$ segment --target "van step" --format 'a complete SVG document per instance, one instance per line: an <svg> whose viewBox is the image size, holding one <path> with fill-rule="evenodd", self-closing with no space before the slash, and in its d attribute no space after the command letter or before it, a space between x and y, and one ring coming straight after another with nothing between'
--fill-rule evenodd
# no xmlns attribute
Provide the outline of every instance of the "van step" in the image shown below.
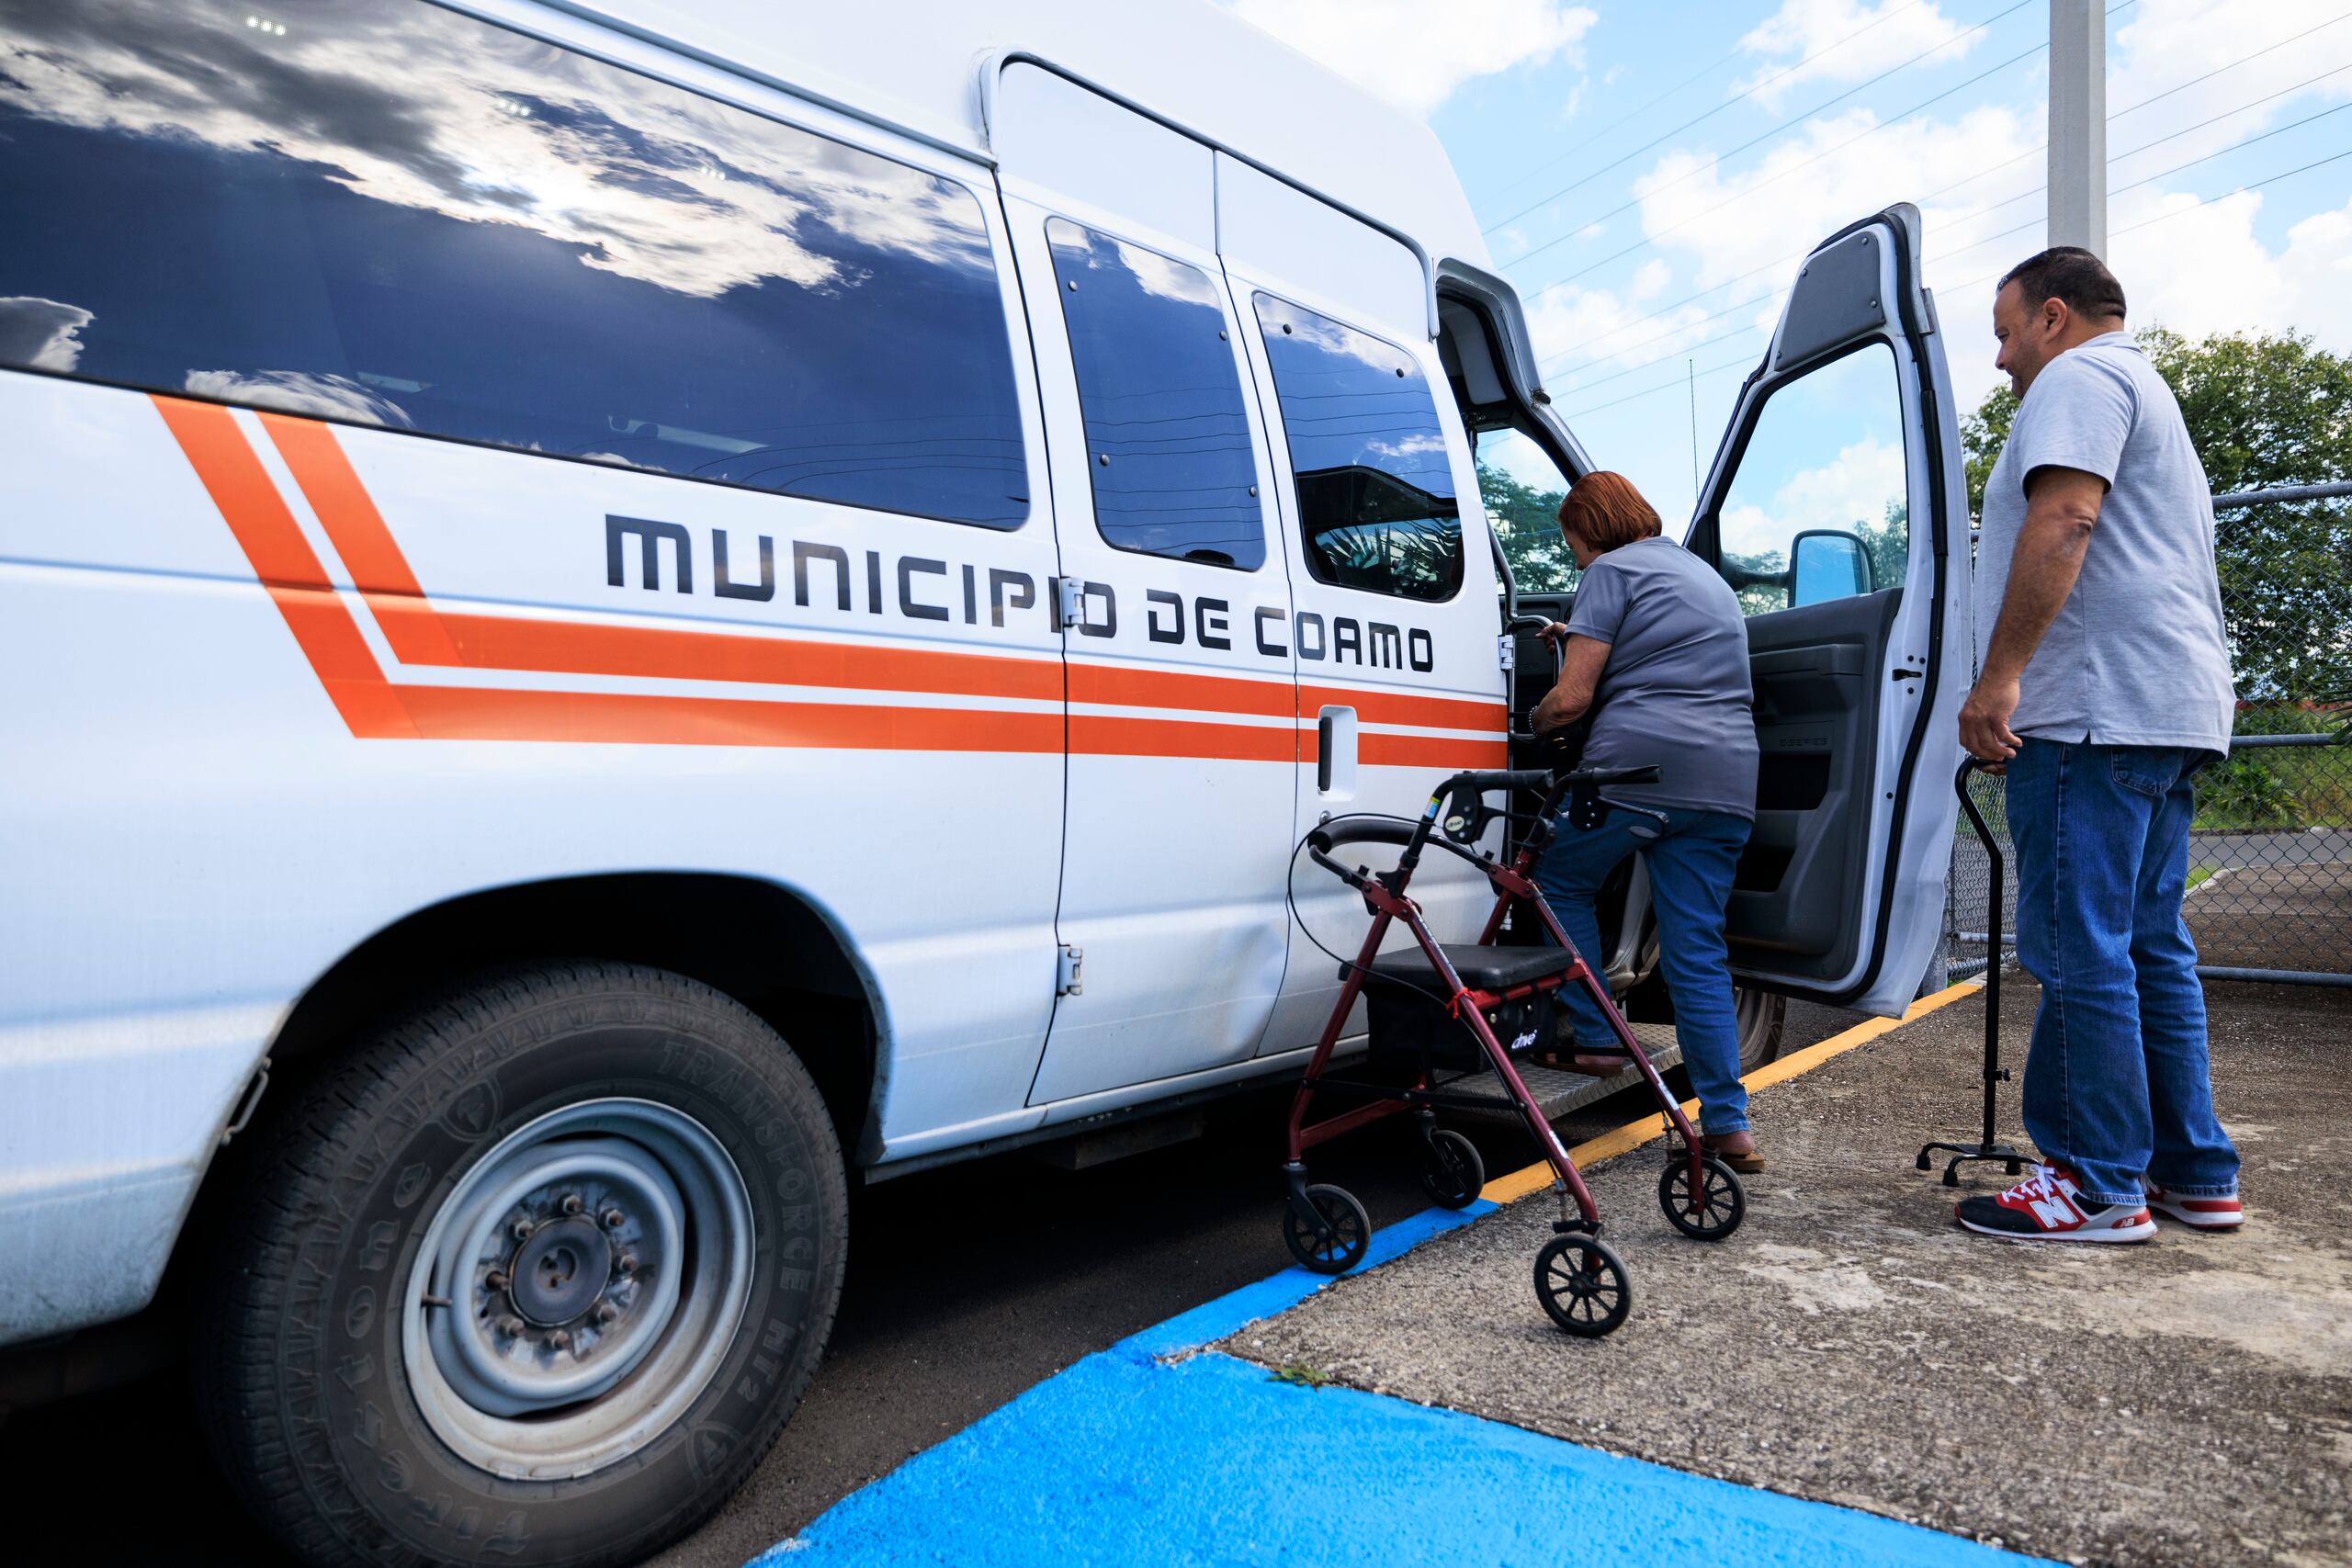
<svg viewBox="0 0 2352 1568"><path fill-rule="evenodd" d="M1639 1089L1641 1081L1628 1063L1624 1071L1603 1079L1572 1071L1547 1067L1521 1058L1516 1063L1521 1077L1547 1119L1553 1120L1628 1089ZM1634 1023L1632 1030L1658 1070L1664 1073L1679 1064L1680 1055L1671 1024Z"/></svg>

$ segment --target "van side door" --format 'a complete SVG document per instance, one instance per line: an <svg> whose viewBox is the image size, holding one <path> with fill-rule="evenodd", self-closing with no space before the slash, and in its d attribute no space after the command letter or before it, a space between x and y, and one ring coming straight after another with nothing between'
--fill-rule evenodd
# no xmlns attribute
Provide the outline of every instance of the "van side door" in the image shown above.
<svg viewBox="0 0 2352 1568"><path fill-rule="evenodd" d="M1950 782L1960 755L1954 716L1972 677L1967 626L1968 525L1958 419L1933 301L1919 281L1919 215L1906 204L1838 231L1806 257L1766 356L1745 386L1704 488L1688 543L1735 587L1747 617L1760 757L1757 821L1728 905L1728 936L1734 973L1771 989L1892 1015L1911 999L1937 938L1957 805Z"/></svg>
<svg viewBox="0 0 2352 1568"><path fill-rule="evenodd" d="M1030 314L1057 503L1067 686L1068 765L1059 941L1073 953L1030 1101L1079 1114L1138 1086L1249 1062L1281 987L1286 960L1283 874L1292 836L1297 744L1286 564L1269 540L1267 454L1245 391L1239 333L1216 272L1213 153L1205 146L1035 66L1014 63L1003 71L994 126L1004 205Z"/></svg>
<svg viewBox="0 0 2352 1568"><path fill-rule="evenodd" d="M1297 812L1301 831L1326 817L1357 812L1418 818L1437 784L1453 771L1505 766L1507 716L1498 646L1497 581L1468 442L1429 329L1429 283L1413 254L1388 235L1222 153L1217 179L1220 252L1244 327L1260 405L1273 426L1277 512L1295 602L1288 634L1299 669ZM1313 1043L1340 986L1331 950L1353 953L1365 917L1360 898L1302 858L1295 864L1291 976L1261 1051L1271 1054ZM1483 878L1455 862L1424 862L1411 890L1442 939L1474 938L1492 897Z"/></svg>

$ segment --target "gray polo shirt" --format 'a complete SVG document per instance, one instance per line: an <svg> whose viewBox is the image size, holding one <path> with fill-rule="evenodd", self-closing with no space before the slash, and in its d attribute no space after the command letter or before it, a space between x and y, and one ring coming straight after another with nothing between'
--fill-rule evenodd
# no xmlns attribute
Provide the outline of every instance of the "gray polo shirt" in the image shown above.
<svg viewBox="0 0 2352 1568"><path fill-rule="evenodd" d="M2080 344L2046 366L2032 383L1986 486L1975 569L1975 634L1980 664L1997 621L2026 506L2025 480L2036 468L2052 465L2097 474L2109 487L2075 587L2024 671L2011 729L2021 737L2109 745L2226 750L2235 707L2218 585L2211 491L2174 396L2138 344L2119 331Z"/></svg>
<svg viewBox="0 0 2352 1568"><path fill-rule="evenodd" d="M1569 622L1570 633L1611 645L1596 694L1600 705L1584 753L1584 765L1596 767L1661 766L1658 784L1613 788L1608 794L1642 804L1724 812L1753 820L1758 761L1746 630L1736 594L1723 578L1673 540L1652 536L1600 555L1580 578Z"/></svg>

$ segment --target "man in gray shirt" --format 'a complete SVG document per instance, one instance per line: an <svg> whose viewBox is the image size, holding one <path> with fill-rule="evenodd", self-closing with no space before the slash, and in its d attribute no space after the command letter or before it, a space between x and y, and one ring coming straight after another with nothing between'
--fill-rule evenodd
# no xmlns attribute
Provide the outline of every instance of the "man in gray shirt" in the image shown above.
<svg viewBox="0 0 2352 1568"><path fill-rule="evenodd" d="M1979 678L1960 716L1961 739L1973 756L2006 767L2007 816L2017 853L2018 959L2043 987L2022 1088L2025 1127L2048 1162L2007 1192L1962 1200L1957 1217L1970 1230L2020 1239L2133 1242L2155 1234L2150 1209L2199 1229L2239 1225L2238 1156L2212 1111L2203 997L2182 911L2195 771L2228 748L2234 704L2217 583L2211 492L2173 394L2125 331L2122 287L2091 252L2059 246L2030 258L2004 277L1993 307L1998 358L2021 400L2009 437L1986 485L1976 570Z"/></svg>

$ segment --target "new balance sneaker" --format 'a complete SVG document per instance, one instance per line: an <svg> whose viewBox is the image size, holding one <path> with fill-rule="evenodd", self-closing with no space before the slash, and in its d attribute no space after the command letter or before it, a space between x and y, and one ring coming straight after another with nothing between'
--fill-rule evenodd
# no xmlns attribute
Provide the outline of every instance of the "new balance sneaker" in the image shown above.
<svg viewBox="0 0 2352 1568"><path fill-rule="evenodd" d="M2233 1194L2224 1197L2171 1195L2143 1177L2141 1183L2148 1208L2195 1229L2227 1230L2241 1227L2244 1219L2239 1198Z"/></svg>
<svg viewBox="0 0 2352 1568"><path fill-rule="evenodd" d="M1958 1223L1973 1232L2019 1240L2108 1243L2143 1242L2155 1235L2156 1227L2145 1205L2127 1203L2102 1205L2085 1201L2073 1174L2062 1166L2037 1164L2028 1179L1996 1195L1974 1195L1962 1200L1954 1208Z"/></svg>

